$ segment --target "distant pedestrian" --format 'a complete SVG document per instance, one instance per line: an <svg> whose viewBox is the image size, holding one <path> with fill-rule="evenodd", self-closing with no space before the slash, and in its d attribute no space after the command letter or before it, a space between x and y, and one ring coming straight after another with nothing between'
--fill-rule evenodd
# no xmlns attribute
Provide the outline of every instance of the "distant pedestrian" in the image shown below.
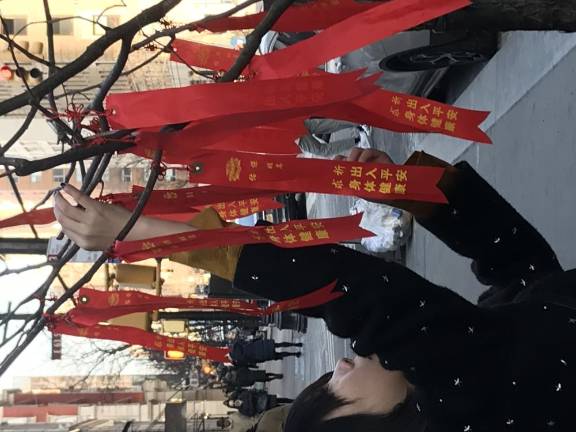
<svg viewBox="0 0 576 432"><path fill-rule="evenodd" d="M251 341L239 340L232 343L229 356L234 363L238 365L255 365L263 362L283 359L290 356L300 357L302 352L277 352L276 348L302 347L302 343L295 343L285 342L277 343L271 339L256 339Z"/></svg>
<svg viewBox="0 0 576 432"><path fill-rule="evenodd" d="M252 417L283 404L292 403L293 400L288 398L283 398L270 394L263 390L247 389L242 390L231 394L229 398L223 403L230 408L236 408L243 416Z"/></svg>
<svg viewBox="0 0 576 432"><path fill-rule="evenodd" d="M283 379L283 374L269 373L265 370L257 369L252 369L246 366L239 366L230 369L223 377L223 380L227 385L239 387L249 387L253 385L257 382L268 382L277 379Z"/></svg>

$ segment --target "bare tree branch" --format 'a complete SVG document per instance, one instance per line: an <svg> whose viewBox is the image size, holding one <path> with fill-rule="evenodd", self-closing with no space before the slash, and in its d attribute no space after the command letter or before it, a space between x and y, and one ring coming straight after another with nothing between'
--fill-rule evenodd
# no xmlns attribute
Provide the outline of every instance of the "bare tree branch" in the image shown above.
<svg viewBox="0 0 576 432"><path fill-rule="evenodd" d="M124 37L130 37L137 33L141 27L157 21L164 16L167 12L178 4L182 0L164 0L159 3L145 10L141 13L124 24L108 31L101 37L87 47L84 53L75 60L65 66L57 73L53 75L36 86L31 90L32 96L38 100L45 96L50 90L55 88L83 70L87 68L97 59L103 55L106 50L113 44ZM0 116L27 105L30 101L30 96L26 93L22 93L0 103Z"/></svg>
<svg viewBox="0 0 576 432"><path fill-rule="evenodd" d="M20 45L15 41L13 41L10 37L0 33L0 39L7 43L12 44L13 47L31 60L49 67L49 63L46 60L31 53L26 49Z"/></svg>
<svg viewBox="0 0 576 432"><path fill-rule="evenodd" d="M0 146L0 156L4 155L20 138L26 131L30 125L36 114L38 110L35 106L32 106L29 111L24 121L20 127L16 132L4 146Z"/></svg>
<svg viewBox="0 0 576 432"><path fill-rule="evenodd" d="M201 28L202 24L210 21L227 17L232 15L246 8L251 5L260 1L261 0L248 0L220 14L207 16L197 21L173 28L169 28L159 31L137 43L132 46L132 51L144 48L157 39L163 37L172 37L178 33L189 30L194 30Z"/></svg>
<svg viewBox="0 0 576 432"><path fill-rule="evenodd" d="M81 278L46 310L46 314L39 317L22 342L15 347L0 363L0 377L43 329L48 323L46 316L53 314L85 284L89 282L100 266L106 262L109 257L108 253L104 252L82 278ZM162 151L157 149L152 165L151 173L146 185L130 218L125 225L116 238L116 240L123 240L128 233L137 221L153 189L160 171L160 164L162 157ZM48 289L53 279L49 277L45 283L41 286L37 292L43 293ZM52 274L58 273L62 265L70 259L69 256L67 260L61 259L59 265L55 266ZM68 251L65 255L69 255Z"/></svg>
<svg viewBox="0 0 576 432"><path fill-rule="evenodd" d="M247 36L245 45L234 64L222 77L219 82L230 82L236 80L257 52L262 38L272 27L286 10L293 4L295 0L275 0L272 4L267 14L252 32Z"/></svg>

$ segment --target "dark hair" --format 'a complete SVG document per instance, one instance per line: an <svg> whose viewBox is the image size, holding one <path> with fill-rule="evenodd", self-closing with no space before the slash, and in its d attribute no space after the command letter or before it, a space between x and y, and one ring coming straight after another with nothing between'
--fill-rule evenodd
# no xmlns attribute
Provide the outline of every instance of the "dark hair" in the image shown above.
<svg viewBox="0 0 576 432"><path fill-rule="evenodd" d="M294 401L287 417L284 432L348 432L352 431L373 432L423 432L426 427L426 419L418 408L416 397L410 392L405 401L397 405L392 412L385 415L367 414L360 414L338 417L325 421L326 416L337 408L352 403L335 395L327 385L332 375L331 371L321 377L302 391Z"/></svg>

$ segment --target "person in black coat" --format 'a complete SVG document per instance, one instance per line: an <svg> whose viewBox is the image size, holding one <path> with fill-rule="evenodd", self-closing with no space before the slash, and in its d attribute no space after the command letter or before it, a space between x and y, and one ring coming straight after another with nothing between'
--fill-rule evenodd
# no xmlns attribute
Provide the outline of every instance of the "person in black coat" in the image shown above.
<svg viewBox="0 0 576 432"><path fill-rule="evenodd" d="M234 363L238 365L253 365L267 361L280 360L291 356L300 357L301 352L280 352L276 351L277 348L288 347L301 347L302 343L293 343L285 342L277 343L271 339L255 339L249 341L238 339L231 344L229 356Z"/></svg>
<svg viewBox="0 0 576 432"><path fill-rule="evenodd" d="M269 373L266 370L254 369L244 366L238 366L233 368L232 368L223 376L222 380L229 385L237 387L249 387L253 385L257 382L269 382L274 380L283 378L283 374Z"/></svg>
<svg viewBox="0 0 576 432"><path fill-rule="evenodd" d="M481 282L492 285L475 306L449 289L435 285L406 268L335 245L285 250L271 245L250 245L243 248L235 279L238 288L279 300L303 295L337 280L337 288L345 295L325 305L301 312L323 318L332 332L352 340L352 348L360 357L340 360L335 371L315 383L297 398L287 419L286 432L351 431L424 431L429 432L576 431L576 418L572 414L576 391L576 292L576 270L564 271L546 240L464 161L453 167L419 152L408 162L447 166L447 171L438 186L450 201L446 205L394 201L394 205L413 213L418 222L458 253L472 259L472 270ZM356 160L389 162L384 154L358 150L350 156Z"/></svg>
<svg viewBox="0 0 576 432"><path fill-rule="evenodd" d="M417 431L436 432L521 431L576 431L576 419L572 414L576 391L576 300L576 270L563 270L546 240L464 161L452 166L418 152L408 163L446 166L446 172L438 185L448 199L448 205L393 201L395 206L411 212L417 221L456 252L473 260L472 269L481 282L492 286L475 306L447 288L433 284L404 267L336 245L288 249L269 244L255 244L233 249L240 254L234 266L234 285L238 288L275 301L290 299L312 292L336 280L336 289L345 295L324 305L299 311L309 316L323 318L332 333L351 339L354 351L361 356L353 360L342 360L333 375L324 377L301 395L290 410L285 431ZM108 247L116 232L102 221L118 220L119 225L126 216L111 218L120 211L115 207L99 205L73 191L84 210L79 210L57 198L58 220L75 241L99 239L86 245L93 249ZM161 235L186 229L179 225L173 229L159 222L147 220L142 226L148 235ZM356 150L351 153L352 160L390 162L387 157L372 150ZM78 212L91 218L73 219ZM75 225L82 228L81 234L72 230Z"/></svg>

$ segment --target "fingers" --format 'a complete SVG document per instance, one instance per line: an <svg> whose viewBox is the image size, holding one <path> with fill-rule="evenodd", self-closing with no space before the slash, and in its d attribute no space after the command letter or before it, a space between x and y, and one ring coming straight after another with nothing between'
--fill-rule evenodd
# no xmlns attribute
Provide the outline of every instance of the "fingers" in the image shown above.
<svg viewBox="0 0 576 432"><path fill-rule="evenodd" d="M373 149L366 149L359 155L358 161L363 162L391 163L392 165L392 161L386 153Z"/></svg>
<svg viewBox="0 0 576 432"><path fill-rule="evenodd" d="M364 150L364 149L356 147L352 149L347 159L349 161L354 161L352 162L358 161L358 159Z"/></svg>
<svg viewBox="0 0 576 432"><path fill-rule="evenodd" d="M57 220L61 226L64 233L70 238L77 237L77 233L81 233L84 229L82 223L69 217L69 216L64 213L58 205L54 205L54 214ZM65 201L61 196L59 201Z"/></svg>
<svg viewBox="0 0 576 432"><path fill-rule="evenodd" d="M353 148L350 153L347 159L348 161L357 162L367 162L390 164L394 163L388 155L384 152L375 149L371 149Z"/></svg>
<svg viewBox="0 0 576 432"><path fill-rule="evenodd" d="M87 195L81 192L76 188L70 184L66 184L62 189L73 198L78 204L87 209L93 206L94 200Z"/></svg>
<svg viewBox="0 0 576 432"><path fill-rule="evenodd" d="M55 210L58 210L59 214L66 216L66 218L79 223L83 221L86 211L78 207L72 205L59 193L55 193L55 204L54 206Z"/></svg>

